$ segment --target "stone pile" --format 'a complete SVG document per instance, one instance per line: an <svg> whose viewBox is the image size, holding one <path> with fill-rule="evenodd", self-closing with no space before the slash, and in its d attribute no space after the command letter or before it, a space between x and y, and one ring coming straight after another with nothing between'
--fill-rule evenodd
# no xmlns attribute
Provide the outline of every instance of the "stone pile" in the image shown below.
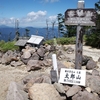
<svg viewBox="0 0 100 100"><path fill-rule="evenodd" d="M42 73L36 72L32 73L26 77L21 80L22 81L18 83L14 82L11 82L11 83L8 90L7 96L7 100L100 100L100 96L99 98L100 92L100 87L99 85L100 81L100 77L99 75L95 75L96 70L92 70L94 71L90 74L91 73L87 73L86 78L86 86L82 87L84 86L71 85L58 83L55 82L54 84L51 83L51 79L50 75L46 73Z"/></svg>
<svg viewBox="0 0 100 100"><path fill-rule="evenodd" d="M40 48L35 48L27 46L20 52L14 51L10 51L10 50L5 53L0 53L0 63L3 64L9 64L14 67L17 67L25 64L28 72L29 70L31 73L26 77L21 80L22 81L16 82L11 82L8 89L7 94L7 99L5 100L100 100L100 63L99 58L97 62L92 59L92 57L89 57L85 55L83 56L82 69L85 70L86 70L86 85L84 86L73 85L57 83L57 82L52 83L52 77L50 71L51 73L52 67L52 54L55 53L57 54L57 62L59 74L60 74L60 69L62 68L73 69L75 68L74 49L68 46L64 45L65 46L60 45L55 48L55 46L51 45L44 45L46 46L41 45ZM42 71L40 70L45 69ZM71 55L71 59L70 57Z"/></svg>

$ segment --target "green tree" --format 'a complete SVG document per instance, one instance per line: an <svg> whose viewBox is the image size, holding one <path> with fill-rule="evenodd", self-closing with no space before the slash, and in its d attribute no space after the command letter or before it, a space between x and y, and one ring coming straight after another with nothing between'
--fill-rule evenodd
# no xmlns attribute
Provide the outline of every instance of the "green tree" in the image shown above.
<svg viewBox="0 0 100 100"><path fill-rule="evenodd" d="M77 26L70 26L66 25L67 32L67 36L70 37L76 36L76 30Z"/></svg>
<svg viewBox="0 0 100 100"><path fill-rule="evenodd" d="M59 13L57 17L58 21L58 36L59 38L61 33L63 35L64 37L66 33L65 30L64 19L64 15L60 13Z"/></svg>
<svg viewBox="0 0 100 100"><path fill-rule="evenodd" d="M94 47L100 48L100 0L99 1L95 3L95 8L97 12L96 25L96 27L91 29L90 34L87 35L86 44Z"/></svg>
<svg viewBox="0 0 100 100"><path fill-rule="evenodd" d="M95 4L95 8L97 12L97 18L96 23L97 29L100 29L100 0L96 3Z"/></svg>
<svg viewBox="0 0 100 100"><path fill-rule="evenodd" d="M58 17L58 32L59 32L59 34L61 33L63 35L63 37L71 37L76 35L76 26L68 26L68 25L65 25L64 21L65 22L65 18L64 18L64 15L63 15L60 13L60 14L59 13L57 17ZM60 36L60 35L59 36Z"/></svg>

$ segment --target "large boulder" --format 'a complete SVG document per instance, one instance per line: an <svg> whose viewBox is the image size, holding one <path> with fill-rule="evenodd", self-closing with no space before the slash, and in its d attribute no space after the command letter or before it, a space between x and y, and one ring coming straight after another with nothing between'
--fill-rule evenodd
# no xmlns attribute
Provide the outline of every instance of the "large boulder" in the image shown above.
<svg viewBox="0 0 100 100"><path fill-rule="evenodd" d="M86 91L82 91L84 92L80 91L72 97L72 100L100 100L100 98L97 96L96 96L93 94Z"/></svg>
<svg viewBox="0 0 100 100"><path fill-rule="evenodd" d="M74 95L83 89L79 86L74 86L76 85L73 86L70 88L69 89L66 93L67 97L73 96Z"/></svg>
<svg viewBox="0 0 100 100"><path fill-rule="evenodd" d="M100 76L88 75L86 75L86 86L91 88L92 93L93 92L97 92L96 93L100 94Z"/></svg>
<svg viewBox="0 0 100 100"><path fill-rule="evenodd" d="M29 60L27 63L27 71L33 70L37 70L42 68L43 67L41 61L37 60Z"/></svg>
<svg viewBox="0 0 100 100"><path fill-rule="evenodd" d="M65 90L63 85L59 83L56 83L55 81L54 86L59 93L65 93Z"/></svg>
<svg viewBox="0 0 100 100"><path fill-rule="evenodd" d="M31 57L30 59L35 60L39 60L39 54L38 56L37 52L34 52Z"/></svg>
<svg viewBox="0 0 100 100"><path fill-rule="evenodd" d="M3 55L1 59L1 63L4 64L10 64L11 61L17 61L18 60L17 57L17 53L14 52L10 50L9 50L4 54Z"/></svg>
<svg viewBox="0 0 100 100"><path fill-rule="evenodd" d="M29 90L29 97L33 100L62 100L59 94L56 90L52 84L42 83L40 84L36 83L38 84L34 84Z"/></svg>
<svg viewBox="0 0 100 100"><path fill-rule="evenodd" d="M13 67L21 66L23 63L20 61L15 62L17 61L15 61L13 61L9 64Z"/></svg>
<svg viewBox="0 0 100 100"><path fill-rule="evenodd" d="M27 50L28 51L24 51L22 57L23 59L27 59L31 57L31 53Z"/></svg>
<svg viewBox="0 0 100 100"><path fill-rule="evenodd" d="M39 59L42 60L44 59L45 50L41 44L41 46L37 51L38 56L39 54Z"/></svg>
<svg viewBox="0 0 100 100"><path fill-rule="evenodd" d="M19 84L15 82L11 82L7 92L7 96L6 100L29 100L28 97L28 95L24 92L23 88L24 87Z"/></svg>
<svg viewBox="0 0 100 100"><path fill-rule="evenodd" d="M83 55L82 58L82 66L83 66L87 65L88 61L93 58L85 55Z"/></svg>
<svg viewBox="0 0 100 100"><path fill-rule="evenodd" d="M51 80L49 76L50 75L44 74L40 74L42 75L38 77L34 77L28 80L26 80L27 82L25 85L24 90L28 92L29 89L33 84L38 83L46 83L51 84Z"/></svg>
<svg viewBox="0 0 100 100"><path fill-rule="evenodd" d="M92 59L90 59L87 64L86 67L87 70L91 70L97 67L97 63Z"/></svg>

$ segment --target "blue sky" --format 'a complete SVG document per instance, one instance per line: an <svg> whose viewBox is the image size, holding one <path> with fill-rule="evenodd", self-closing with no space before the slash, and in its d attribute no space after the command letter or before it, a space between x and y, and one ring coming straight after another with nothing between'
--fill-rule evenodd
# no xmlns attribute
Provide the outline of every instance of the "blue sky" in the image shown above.
<svg viewBox="0 0 100 100"><path fill-rule="evenodd" d="M0 25L15 26L15 20L18 20L19 22L19 26L22 27L30 26L35 27L46 27L46 20L48 20L48 21L49 27L53 21L56 21L56 22L55 26L57 24L57 14L61 13L64 14L64 12L68 9L74 8L75 9L77 8L77 4L78 0L0 0ZM85 8L94 8L94 4L100 0L84 0L85 2Z"/></svg>

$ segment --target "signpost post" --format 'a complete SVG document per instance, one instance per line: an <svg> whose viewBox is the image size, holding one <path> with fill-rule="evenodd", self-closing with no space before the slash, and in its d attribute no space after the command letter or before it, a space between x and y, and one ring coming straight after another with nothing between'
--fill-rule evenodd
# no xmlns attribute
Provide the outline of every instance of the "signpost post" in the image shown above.
<svg viewBox="0 0 100 100"><path fill-rule="evenodd" d="M77 26L77 30L76 43L76 49L75 62L75 69L81 69L82 62L82 58L83 46L83 34L82 27L79 22ZM78 6L79 12L81 12L81 11L84 7L85 3L84 5L84 1L78 1ZM81 15L82 14L80 14L80 15Z"/></svg>
<svg viewBox="0 0 100 100"><path fill-rule="evenodd" d="M75 69L81 69L82 61L83 46L83 26L95 26L96 13L95 9L84 9L84 4L85 6L84 1L85 0L79 0L78 3L78 8L76 9L68 9L65 13L65 25L77 25L77 29L76 42L76 46L75 61Z"/></svg>

